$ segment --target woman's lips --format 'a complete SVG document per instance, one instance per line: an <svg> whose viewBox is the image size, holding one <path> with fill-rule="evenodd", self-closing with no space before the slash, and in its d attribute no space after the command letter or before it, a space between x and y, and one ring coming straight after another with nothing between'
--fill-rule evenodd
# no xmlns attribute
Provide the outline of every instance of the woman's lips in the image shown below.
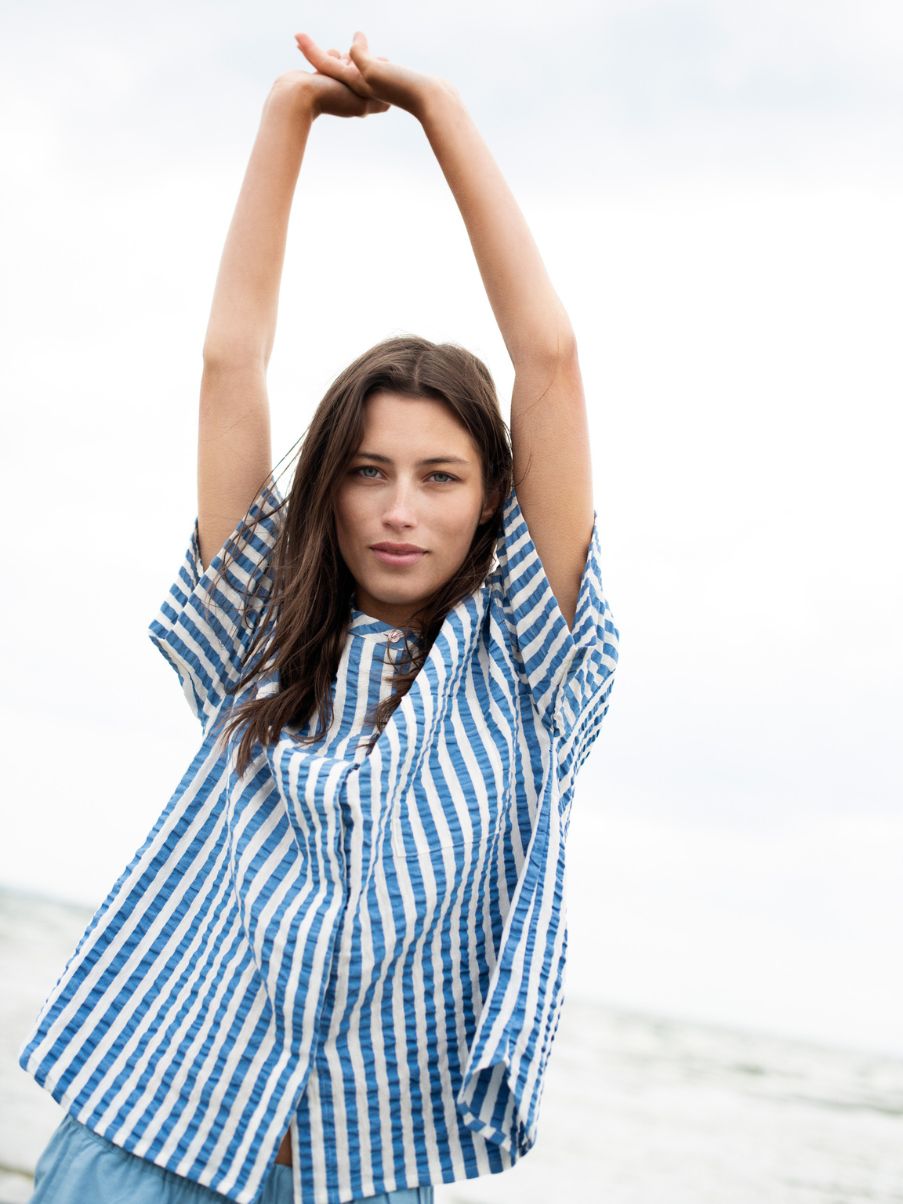
<svg viewBox="0 0 903 1204"><path fill-rule="evenodd" d="M423 557L426 553L422 551L417 552L397 553L393 553L380 548L371 548L375 555L385 564L397 566L408 566L413 564Z"/></svg>

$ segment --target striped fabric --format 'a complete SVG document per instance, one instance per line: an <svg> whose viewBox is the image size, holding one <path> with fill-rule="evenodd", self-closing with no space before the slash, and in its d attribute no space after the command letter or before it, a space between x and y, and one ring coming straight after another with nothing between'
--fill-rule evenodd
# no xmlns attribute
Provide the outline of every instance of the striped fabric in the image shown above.
<svg viewBox="0 0 903 1204"><path fill-rule="evenodd" d="M241 779L218 732L271 582L268 557L285 510L266 516L263 504L283 499L271 485L255 498L251 542L213 594L223 550L202 572L196 523L180 569L148 633L174 669L203 732L200 747L158 820L93 917L38 1015L19 1057L20 1065L74 1117L120 1147L242 1204L252 1204L287 1129L292 1129L294 1204L337 1204L404 1187L445 1183L506 1170L535 1144L545 1072L562 1008L567 935L564 890L565 842L575 781L607 711L617 660L618 632L602 589L597 517L581 581L574 630L568 631L513 491L505 502L496 560L483 585L448 614L420 672L368 754L372 704L389 692L407 641L354 605L336 680L332 728L317 746L300 745L298 728L284 728L276 745L260 747ZM278 692L274 669L245 690ZM253 606L241 622L242 593L252 585Z"/></svg>

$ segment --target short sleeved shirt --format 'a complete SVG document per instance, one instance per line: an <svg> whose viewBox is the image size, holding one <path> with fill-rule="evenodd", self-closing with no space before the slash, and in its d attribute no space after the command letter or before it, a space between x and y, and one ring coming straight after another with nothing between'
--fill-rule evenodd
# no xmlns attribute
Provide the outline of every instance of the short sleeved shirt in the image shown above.
<svg viewBox="0 0 903 1204"><path fill-rule="evenodd" d="M37 1017L19 1056L20 1065L77 1119L120 1147L242 1204L253 1204L287 1129L292 1133L294 1204L338 1204L383 1192L504 1172L535 1145L544 1077L563 1003L567 934L564 880L566 838L576 778L607 712L618 656L618 632L602 585L597 514L581 578L573 630L561 613L513 490L504 503L494 565L481 587L448 613L422 667L370 751L372 704L386 696L416 634L353 609L332 691L332 727L317 745L301 744L297 728L286 727L272 746L255 744L251 763L240 778L233 763L237 740L221 742L219 718L247 693L229 694L248 665L247 652L272 584L271 554L285 511L277 486L265 486L251 507L252 536L217 584L224 550L203 570L196 522L177 574L149 628L150 638L176 672L201 732L200 746L158 819L94 915ZM279 692L274 669L244 688L260 695ZM246 588L254 604L242 614Z"/></svg>

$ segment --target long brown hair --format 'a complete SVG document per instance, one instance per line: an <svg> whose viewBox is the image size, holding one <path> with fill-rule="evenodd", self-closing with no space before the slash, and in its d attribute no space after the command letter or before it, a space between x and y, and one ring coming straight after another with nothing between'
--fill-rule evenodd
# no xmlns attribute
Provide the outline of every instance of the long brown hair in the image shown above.
<svg viewBox="0 0 903 1204"><path fill-rule="evenodd" d="M224 550L223 574L232 543L240 555L257 522L286 506L267 568L273 584L257 617L255 633L246 654L243 675L229 692L233 695L263 673L278 669L279 693L252 697L231 708L223 730L224 740L245 724L236 759L239 776L246 770L254 743L272 744L286 725L306 726L315 710L320 718L310 744L323 739L332 720L331 687L345 643L355 582L340 553L335 529L334 502L342 479L363 438L365 398L380 387L408 396L438 399L448 406L479 448L485 499L497 502L494 516L477 528L469 553L455 574L428 597L416 613L420 645L409 649L410 670L396 672L393 692L374 709L375 741L423 664L448 612L482 585L490 568L501 523L501 509L512 485L513 464L509 429L502 418L493 379L482 360L454 343L437 344L412 334L384 339L358 357L330 385L299 442L301 446L290 492L280 504L239 525L238 536ZM242 620L246 622L257 581L253 578L245 596ZM262 648L265 632L273 637L267 649Z"/></svg>

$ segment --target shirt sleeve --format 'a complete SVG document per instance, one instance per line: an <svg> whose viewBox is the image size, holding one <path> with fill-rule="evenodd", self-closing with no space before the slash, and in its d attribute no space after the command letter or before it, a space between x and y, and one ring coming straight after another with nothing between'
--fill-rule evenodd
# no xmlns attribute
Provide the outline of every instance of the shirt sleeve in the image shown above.
<svg viewBox="0 0 903 1204"><path fill-rule="evenodd" d="M536 1142L545 1075L563 1006L567 938L564 848L555 800L552 774L546 777L536 803L532 834L511 898L498 953L455 1101L466 1127L515 1155L525 1155Z"/></svg>
<svg viewBox="0 0 903 1204"><path fill-rule="evenodd" d="M555 735L572 734L579 725L596 713L598 699L611 685L611 679L617 667L619 633L603 588L598 515L594 509L592 531L580 582L573 629L569 629L549 581L517 499L516 490L512 489L503 507L502 527L497 543L497 566L493 569L492 580L508 626L512 633L537 712L543 724Z"/></svg>
<svg viewBox="0 0 903 1204"><path fill-rule="evenodd" d="M150 639L177 673L191 711L205 729L245 670L245 658L273 584L272 553L284 516L283 498L276 484L265 484L259 491L246 515L240 520L205 570L201 564L197 516L176 577L147 629ZM246 595L250 598L247 614L243 617ZM220 576L224 559L229 559L225 572Z"/></svg>

